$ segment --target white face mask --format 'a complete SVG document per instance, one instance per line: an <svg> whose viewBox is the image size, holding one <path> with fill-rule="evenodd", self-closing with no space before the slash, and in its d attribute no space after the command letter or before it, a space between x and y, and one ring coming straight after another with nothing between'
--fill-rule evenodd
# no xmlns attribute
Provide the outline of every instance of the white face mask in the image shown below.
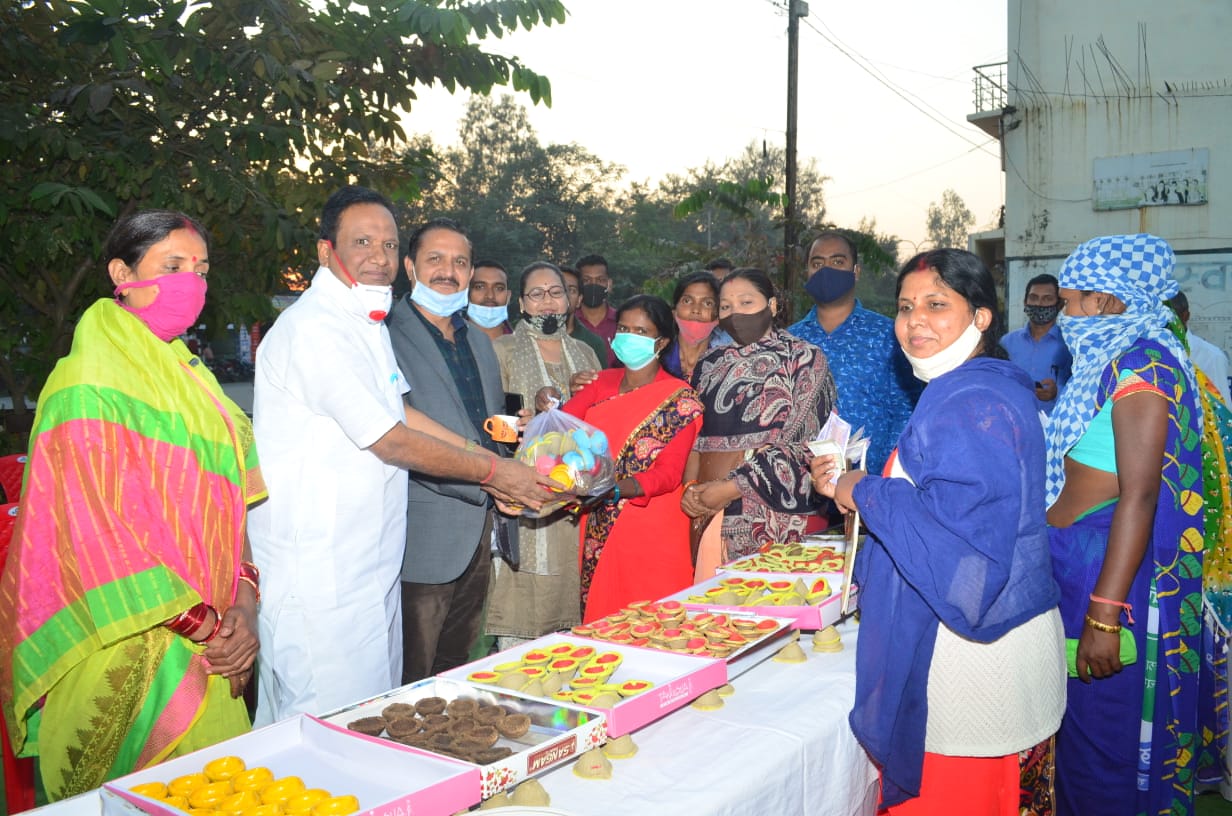
<svg viewBox="0 0 1232 816"><path fill-rule="evenodd" d="M344 268L344 272L352 282L348 287L351 296L351 306L349 310L363 317L373 324L382 322L388 314L392 305L392 287L358 283ZM334 274L328 266L320 266L317 274Z"/></svg>
<svg viewBox="0 0 1232 816"><path fill-rule="evenodd" d="M469 294L465 288L448 295L442 294L430 288L427 284L420 282L412 270L412 276L414 284L411 294L411 301L425 310L437 316L448 317L468 306Z"/></svg>
<svg viewBox="0 0 1232 816"><path fill-rule="evenodd" d="M911 365L915 376L924 382L928 382L956 368L968 359L978 346L982 338L982 333L973 320L958 338L948 346L930 357L922 358L914 357L903 348L904 353Z"/></svg>

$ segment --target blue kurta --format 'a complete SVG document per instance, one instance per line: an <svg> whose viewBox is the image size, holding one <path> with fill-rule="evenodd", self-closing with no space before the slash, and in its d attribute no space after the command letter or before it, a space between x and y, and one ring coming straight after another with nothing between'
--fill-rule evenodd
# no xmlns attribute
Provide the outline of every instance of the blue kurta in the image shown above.
<svg viewBox="0 0 1232 816"><path fill-rule="evenodd" d="M923 383L915 378L894 334L894 323L890 318L863 308L857 299L853 313L829 334L817 323L816 306L801 320L788 328L788 332L821 348L827 357L838 394L836 411L855 428L864 428L871 441L866 464L869 472L880 473L923 388Z"/></svg>

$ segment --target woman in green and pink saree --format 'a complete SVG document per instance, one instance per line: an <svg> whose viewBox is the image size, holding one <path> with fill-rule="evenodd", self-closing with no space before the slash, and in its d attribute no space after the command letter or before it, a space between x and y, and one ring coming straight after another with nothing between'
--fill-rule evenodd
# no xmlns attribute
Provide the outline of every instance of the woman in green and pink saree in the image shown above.
<svg viewBox="0 0 1232 816"><path fill-rule="evenodd" d="M0 701L18 755L38 757L42 785L52 801L97 787L104 781L241 733L250 727L242 697L257 650L258 573L248 560L245 530L248 507L265 496L249 421L177 336L194 324L204 302L209 259L206 231L188 216L168 211L143 211L120 220L108 238L105 255L117 297L96 302L81 316L69 354L58 363L42 392L32 435L17 525L0 585Z"/></svg>

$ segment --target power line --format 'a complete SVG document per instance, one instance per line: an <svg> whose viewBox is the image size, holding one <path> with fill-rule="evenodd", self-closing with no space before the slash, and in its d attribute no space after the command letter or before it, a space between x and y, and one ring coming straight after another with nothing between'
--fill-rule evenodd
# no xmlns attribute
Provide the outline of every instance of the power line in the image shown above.
<svg viewBox="0 0 1232 816"><path fill-rule="evenodd" d="M996 141L995 139L990 139L983 144L973 147L957 155L930 166L914 171L903 176L864 188L826 195L827 200L862 193L892 185L958 160Z"/></svg>
<svg viewBox="0 0 1232 816"><path fill-rule="evenodd" d="M928 118L940 125L952 134L990 155L996 157L996 154L986 149L984 144L976 142L963 133L955 129L947 122L922 107L906 95L906 93L859 61L855 57L826 34L814 26L807 18L803 18L806 25L874 79Z"/></svg>

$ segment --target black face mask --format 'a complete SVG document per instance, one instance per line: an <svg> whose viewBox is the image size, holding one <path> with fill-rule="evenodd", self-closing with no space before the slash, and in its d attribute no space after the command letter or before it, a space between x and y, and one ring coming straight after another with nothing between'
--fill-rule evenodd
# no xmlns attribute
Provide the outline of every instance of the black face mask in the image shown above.
<svg viewBox="0 0 1232 816"><path fill-rule="evenodd" d="M1048 306L1036 305L1027 305L1023 308L1031 323L1042 326L1047 325L1055 321L1060 309L1059 305Z"/></svg>
<svg viewBox="0 0 1232 816"><path fill-rule="evenodd" d="M732 337L736 345L744 346L759 340L766 334L773 321L773 315L768 305L762 311L751 314L738 314L734 313L720 319L719 326Z"/></svg>
<svg viewBox="0 0 1232 816"><path fill-rule="evenodd" d="M581 293L583 305L589 308L594 308L604 304L607 298L607 289L604 285L590 283L581 285Z"/></svg>

